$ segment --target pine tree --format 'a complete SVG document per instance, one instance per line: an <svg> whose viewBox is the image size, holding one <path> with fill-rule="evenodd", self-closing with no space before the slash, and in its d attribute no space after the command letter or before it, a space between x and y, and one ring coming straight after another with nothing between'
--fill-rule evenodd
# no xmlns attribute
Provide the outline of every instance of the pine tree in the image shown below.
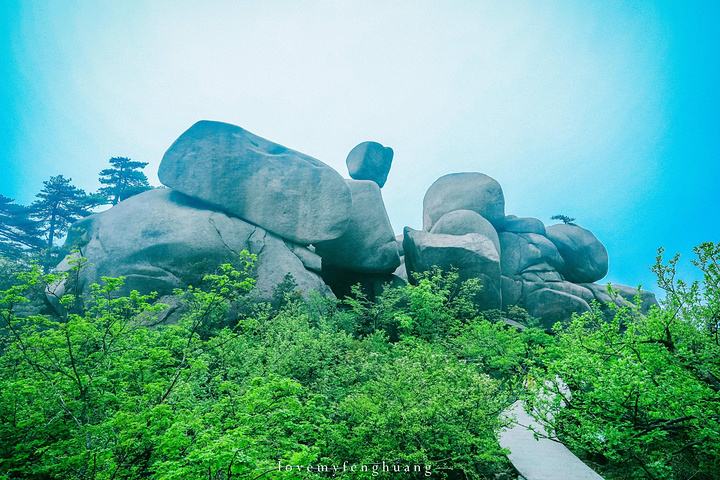
<svg viewBox="0 0 720 480"><path fill-rule="evenodd" d="M14 203L14 199L12 199L0 194L0 254L9 255L16 255L22 252L41 248L43 243L38 228L38 224L30 218L30 209L22 205Z"/></svg>
<svg viewBox="0 0 720 480"><path fill-rule="evenodd" d="M41 233L46 239L45 245L48 251L52 250L56 239L65 234L72 223L83 217L90 215L88 197L84 191L72 185L70 179L65 179L62 175L50 176L50 180L44 182L44 187L41 192L36 195L38 199L31 206L31 216L37 221Z"/></svg>
<svg viewBox="0 0 720 480"><path fill-rule="evenodd" d="M99 189L99 193L107 199L107 203L114 205L123 200L152 188L149 184L146 176L141 170L149 164L145 162L132 161L129 157L114 157L109 160L111 167L100 171L100 183L106 186Z"/></svg>

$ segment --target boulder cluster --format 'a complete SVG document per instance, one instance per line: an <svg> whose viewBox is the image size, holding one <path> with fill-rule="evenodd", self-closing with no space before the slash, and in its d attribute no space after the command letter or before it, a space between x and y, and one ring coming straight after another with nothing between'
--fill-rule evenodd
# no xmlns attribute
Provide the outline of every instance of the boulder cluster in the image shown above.
<svg viewBox="0 0 720 480"><path fill-rule="evenodd" d="M611 302L624 307L640 293L644 311L656 302L653 294L624 286L613 286L620 294L611 298L606 286L594 283L606 277L609 261L606 248L589 230L573 224L560 224L547 227L539 219L505 214L505 202L501 186L489 176L479 173L456 173L442 176L428 190L424 198L423 231L405 228L403 238L404 268L411 281L414 273L428 270L435 266L445 269L455 267L462 279L479 278L483 286L478 303L488 308L505 308L515 305L523 307L547 327L567 318L574 312L588 311L594 298L604 306Z"/></svg>
<svg viewBox="0 0 720 480"><path fill-rule="evenodd" d="M359 283L371 299L387 286L413 282L418 273L437 267L457 269L462 279L478 278L482 286L477 302L484 309L520 305L549 325L574 313L588 310L591 299L623 304L639 293L634 288L620 287L621 298L610 298L605 287L593 283L606 276L609 257L603 244L590 231L570 223L546 227L539 219L506 216L502 187L493 179L480 173L459 173L442 176L428 190L424 200L423 231L407 228L396 238L380 190L388 178L394 151L375 142L362 142L347 156L348 180L323 162L255 135L239 127L221 122L200 121L183 133L165 153L157 175L165 187L139 194L101 213L86 218L74 225L65 244L79 249L88 262L71 285L87 297L92 283L100 283L103 276L125 277L124 294L131 290L168 296L176 288L197 284L220 264L237 262L242 249L257 255L257 293L263 300L276 301L275 289L291 276L297 289L306 297L313 291L329 297L349 295L351 286ZM68 256L57 269L68 269L73 256ZM642 291L647 306L655 302L653 296Z"/></svg>

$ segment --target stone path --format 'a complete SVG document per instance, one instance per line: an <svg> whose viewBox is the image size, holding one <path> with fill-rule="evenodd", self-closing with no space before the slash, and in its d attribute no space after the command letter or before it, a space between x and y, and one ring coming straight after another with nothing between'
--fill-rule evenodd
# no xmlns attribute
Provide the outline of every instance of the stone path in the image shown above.
<svg viewBox="0 0 720 480"><path fill-rule="evenodd" d="M510 450L509 459L525 480L603 480L603 478L587 466L561 443L546 439L535 440L532 431L526 427L530 425L542 431L542 427L525 412L521 401L516 401L506 413L515 417L517 423L502 432L500 436L500 442L501 446Z"/></svg>

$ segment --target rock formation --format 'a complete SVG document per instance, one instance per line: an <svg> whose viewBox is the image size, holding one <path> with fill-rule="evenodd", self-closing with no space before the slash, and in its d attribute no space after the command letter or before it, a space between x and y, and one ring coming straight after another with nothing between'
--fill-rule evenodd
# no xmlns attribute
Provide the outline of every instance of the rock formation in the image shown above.
<svg viewBox="0 0 720 480"><path fill-rule="evenodd" d="M199 284L204 276L215 271L223 263L238 263L242 249L258 255L256 289L262 298L271 299L275 288L288 274L292 275L300 291L307 295L311 290L330 295L330 291L317 273L311 271L314 262L319 269L320 259L307 248L285 240L265 230L170 189L161 188L142 193L120 203L107 211L87 217L74 225L66 242L81 249L82 254L90 263L80 270L77 287L87 298L90 293L89 284L100 284L103 276L126 278L121 293L128 294L132 289L144 293L157 292L159 296L171 294L174 289ZM60 270L65 270L71 258L66 258L60 266Z"/></svg>
<svg viewBox="0 0 720 480"><path fill-rule="evenodd" d="M200 121L192 126L175 141L165 154L159 167L158 176L163 184L186 195L196 198L299 244L307 244L337 238L346 230L352 201L349 188L341 176L329 166L313 158L264 139L236 126L220 122Z"/></svg>
<svg viewBox="0 0 720 480"><path fill-rule="evenodd" d="M461 279L477 278L482 287L475 301L484 309L522 306L548 328L576 312L587 311L592 300L626 307L639 293L643 312L657 303L653 294L618 285L619 295L610 296L605 286L595 284L608 273L607 249L590 231L570 223L546 227L540 219L506 215L502 186L488 175L471 172L444 175L429 188L423 201L423 231L407 228L396 237L386 211L380 189L386 182L394 151L375 142L363 142L352 150L346 159L351 179L345 179L325 163L257 136L237 126L219 122L201 121L192 126L171 145L160 164L159 179L168 187L145 192L75 224L65 244L79 248L89 262L76 278L58 286L57 294L76 289L87 299L91 284L100 283L102 276L125 276L124 292L170 294L175 288L196 285L221 264L237 262L243 249L258 255L256 295L267 301L275 301L275 290L290 274L303 296L317 290L321 295L344 297L358 283L371 300L388 287L417 281L418 275L435 267L457 269ZM59 271L70 269L71 255L58 266Z"/></svg>
<svg viewBox="0 0 720 480"><path fill-rule="evenodd" d="M385 185L391 166L394 153L392 149L388 147L384 147L380 144L376 142L363 142L352 149L347 157L346 162L350 177L357 180L370 180L376 183L381 188Z"/></svg>

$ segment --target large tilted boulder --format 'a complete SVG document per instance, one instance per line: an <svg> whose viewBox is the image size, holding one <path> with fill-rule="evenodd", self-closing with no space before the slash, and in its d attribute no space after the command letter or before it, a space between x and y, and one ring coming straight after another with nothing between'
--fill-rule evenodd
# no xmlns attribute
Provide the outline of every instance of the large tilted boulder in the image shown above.
<svg viewBox="0 0 720 480"><path fill-rule="evenodd" d="M346 180L352 195L352 206L347 230L336 239L315 243L315 251L323 260L323 264L354 271L372 273L391 273L401 264L398 248L393 229L387 214L379 186L375 182L367 180Z"/></svg>
<svg viewBox="0 0 720 480"><path fill-rule="evenodd" d="M576 283L589 283L599 281L607 275L609 266L607 250L603 244L587 229L571 224L558 224L546 228L547 236L557 248L566 263L559 271L567 280Z"/></svg>
<svg viewBox="0 0 720 480"><path fill-rule="evenodd" d="M564 265L564 261L554 244L547 238L541 235L530 233L519 234L502 231L499 235L502 271L503 275L510 277L520 275L533 267L541 266L535 271L542 271L561 270Z"/></svg>
<svg viewBox="0 0 720 480"><path fill-rule="evenodd" d="M501 248L497 232L490 222L476 212L469 210L457 210L443 215L433 226L429 233L452 235L464 235L470 233L477 233L486 236L492 240L499 253Z"/></svg>
<svg viewBox="0 0 720 480"><path fill-rule="evenodd" d="M158 176L163 184L189 196L196 198L257 225L282 237L300 244L307 244L337 238L346 231L352 200L348 186L337 172L319 160L259 137L237 126L218 122L200 121L183 133L166 152L160 165Z"/></svg>
<svg viewBox="0 0 720 480"><path fill-rule="evenodd" d="M474 172L465 172L449 174L441 177L432 184L426 193L423 204L423 230L430 231L436 222L445 214L457 210L469 210L477 212L491 223L496 229L501 230L505 221L505 202L501 186L497 181L486 175Z"/></svg>
<svg viewBox="0 0 720 480"><path fill-rule="evenodd" d="M104 212L90 216L75 224L67 243L78 247L89 263L81 270L77 286L86 298L90 292L89 285L100 282L103 276L126 278L121 293L128 294L132 289L144 294L156 291L160 296L173 293L173 289L199 284L205 275L212 273L223 263L238 264L242 249L258 255L256 292L262 299L272 300L276 286L283 282L287 274L291 274L299 290L306 294L314 290L327 295L333 295L319 276L305 268L302 259L292 251L303 247L288 244L276 235L177 192L163 188L145 192L122 202ZM305 258L305 262L312 262L312 252L308 250ZM62 270L68 268L67 259L57 269Z"/></svg>
<svg viewBox="0 0 720 480"><path fill-rule="evenodd" d="M392 148L384 146L376 142L371 142L367 141L359 144L351 150L347 157L346 162L350 177L357 180L369 180L377 183L382 188L386 182L392 163L394 153Z"/></svg>
<svg viewBox="0 0 720 480"><path fill-rule="evenodd" d="M481 234L473 233L460 236L456 235L434 234L405 227L404 236L405 265L411 282L414 274L432 270L434 266L446 271L456 267L461 281L473 278L478 278L482 287L477 299L478 305L485 309L502 308L501 285L500 256L491 239Z"/></svg>

